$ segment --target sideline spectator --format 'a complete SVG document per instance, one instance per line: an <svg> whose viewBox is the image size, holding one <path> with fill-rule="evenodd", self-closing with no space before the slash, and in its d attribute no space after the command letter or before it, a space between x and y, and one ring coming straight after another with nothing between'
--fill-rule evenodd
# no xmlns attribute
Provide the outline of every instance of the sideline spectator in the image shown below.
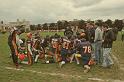
<svg viewBox="0 0 124 82"><path fill-rule="evenodd" d="M97 28L96 28L95 33L95 37L94 41L95 43L95 58L96 64L101 64L102 58L102 44L103 36L102 23L96 23Z"/></svg>
<svg viewBox="0 0 124 82"><path fill-rule="evenodd" d="M121 40L124 41L124 29L123 28L121 32L122 34Z"/></svg>
<svg viewBox="0 0 124 82"><path fill-rule="evenodd" d="M112 47L114 34L112 30L113 29L109 29L106 27L104 27L104 32L103 37L104 39L102 47L103 45L103 61L102 66L105 67L109 67L114 64L113 59L112 61L111 55L110 57Z"/></svg>

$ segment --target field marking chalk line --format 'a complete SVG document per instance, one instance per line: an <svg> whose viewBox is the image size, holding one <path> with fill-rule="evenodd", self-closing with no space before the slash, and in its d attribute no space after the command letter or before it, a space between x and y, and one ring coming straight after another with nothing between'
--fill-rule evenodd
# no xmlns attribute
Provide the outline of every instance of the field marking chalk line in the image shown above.
<svg viewBox="0 0 124 82"><path fill-rule="evenodd" d="M83 77L79 75L68 75L60 73L52 73L44 72L33 70L24 69L20 68L22 69L18 69L11 67L5 67L5 69L10 70L23 71L25 71L33 73L41 74L55 76L59 76L64 77L77 78L83 79ZM91 78L87 78L87 80L97 81L102 82L111 82L109 81L114 82L124 82L124 81L120 80L108 79L103 79L97 78L91 77L93 78L89 77Z"/></svg>

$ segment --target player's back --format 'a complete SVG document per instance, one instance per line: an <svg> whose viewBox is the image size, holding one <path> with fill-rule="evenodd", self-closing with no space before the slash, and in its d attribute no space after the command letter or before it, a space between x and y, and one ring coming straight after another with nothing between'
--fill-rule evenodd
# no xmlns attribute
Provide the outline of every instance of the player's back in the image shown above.
<svg viewBox="0 0 124 82"><path fill-rule="evenodd" d="M90 55L91 53L91 43L89 41L85 41L80 43L80 48L79 46L80 50L81 55Z"/></svg>

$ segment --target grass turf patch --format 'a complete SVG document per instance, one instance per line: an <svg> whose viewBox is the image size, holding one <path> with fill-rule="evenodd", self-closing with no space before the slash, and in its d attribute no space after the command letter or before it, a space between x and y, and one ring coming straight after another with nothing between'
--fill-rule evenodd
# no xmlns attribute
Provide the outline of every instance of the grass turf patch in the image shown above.
<svg viewBox="0 0 124 82"><path fill-rule="evenodd" d="M0 81L3 82L36 82L83 82L91 82L91 81L91 80L86 79L88 78L95 77L105 79L115 79L124 80L123 75L124 77L124 72L121 70L119 68L116 64L110 69L101 68L100 66L93 66L91 70L88 74L83 73L83 67L80 65L76 65L75 63L69 64L64 65L64 67L60 69L57 63L49 64L42 64L39 60L39 63L34 64L31 66L23 65L23 69L30 70L34 70L49 73L58 73L68 75L75 75L83 77L81 78L64 77L57 75L59 76L55 76L47 74L40 74L34 73L27 71L22 71L8 70L3 67L5 67L9 66L10 67L14 67L11 58L9 58L10 51L7 42L8 34L0 34L0 66ZM124 59L123 61L124 55L124 43L120 41L120 33L118 36L118 40L114 42L113 46L112 53L113 54L118 58L120 64L124 65ZM42 32L41 35L43 36L47 35L47 32ZM54 32L50 32L50 36L52 34L53 36ZM26 34L24 34L20 36L23 37L25 37ZM61 33L60 31L60 35L63 35L62 31ZM96 82L98 81L93 81L92 82Z"/></svg>

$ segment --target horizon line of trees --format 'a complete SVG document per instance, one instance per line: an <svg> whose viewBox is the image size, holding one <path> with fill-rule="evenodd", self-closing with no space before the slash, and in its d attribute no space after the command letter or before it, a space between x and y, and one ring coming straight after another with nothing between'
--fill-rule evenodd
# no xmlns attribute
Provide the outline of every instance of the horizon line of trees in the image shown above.
<svg viewBox="0 0 124 82"><path fill-rule="evenodd" d="M80 20L66 21L68 20L62 21L58 21L55 23L47 23L34 25L30 25L30 29L33 30L61 30L67 28L65 27L75 26L73 27L79 26L77 27L81 29L85 28L87 23L92 23L93 25L96 21L102 23L104 25L109 26L107 27L112 28L116 27L120 32L124 26L124 20L115 19L113 22L111 19L109 19L105 21L101 20L92 21L90 20L86 21L84 20Z"/></svg>

